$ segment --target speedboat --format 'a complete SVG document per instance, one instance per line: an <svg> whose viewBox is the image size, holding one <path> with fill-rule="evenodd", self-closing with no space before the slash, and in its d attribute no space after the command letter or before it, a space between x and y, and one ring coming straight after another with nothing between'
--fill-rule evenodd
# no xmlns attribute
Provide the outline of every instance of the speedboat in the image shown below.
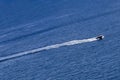
<svg viewBox="0 0 120 80"><path fill-rule="evenodd" d="M95 38L98 40L103 40L104 36L102 35L100 35Z"/></svg>

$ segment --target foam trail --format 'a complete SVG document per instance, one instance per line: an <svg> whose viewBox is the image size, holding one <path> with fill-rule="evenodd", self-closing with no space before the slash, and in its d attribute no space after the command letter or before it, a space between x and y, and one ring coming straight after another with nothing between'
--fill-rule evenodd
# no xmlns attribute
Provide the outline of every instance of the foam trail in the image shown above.
<svg viewBox="0 0 120 80"><path fill-rule="evenodd" d="M31 50L18 53L14 54L9 56L3 57L0 58L0 62L8 60L22 56L30 54L33 54L41 51L46 50L57 48L64 46L69 46L83 43L92 42L97 40L96 37L94 37L92 38L80 40L74 40L62 43L58 44L56 44L44 47Z"/></svg>

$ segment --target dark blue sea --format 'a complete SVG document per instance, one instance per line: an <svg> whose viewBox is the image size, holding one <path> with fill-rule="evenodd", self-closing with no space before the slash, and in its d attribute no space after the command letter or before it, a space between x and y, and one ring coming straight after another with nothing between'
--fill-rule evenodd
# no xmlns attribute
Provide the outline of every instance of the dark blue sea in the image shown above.
<svg viewBox="0 0 120 80"><path fill-rule="evenodd" d="M101 35L103 35L106 37L100 41L93 41L88 43L84 43L75 45L67 46L45 50L40 51L18 57L12 58L6 60L0 61L0 80L120 80L120 0L0 0L0 59L13 55L24 52L29 51L51 45L58 44L74 40L81 40L94 37Z"/></svg>

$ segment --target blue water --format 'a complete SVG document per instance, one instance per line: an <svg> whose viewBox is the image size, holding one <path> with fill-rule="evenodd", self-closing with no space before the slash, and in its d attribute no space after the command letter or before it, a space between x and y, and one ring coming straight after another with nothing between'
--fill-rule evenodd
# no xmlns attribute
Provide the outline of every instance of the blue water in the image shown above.
<svg viewBox="0 0 120 80"><path fill-rule="evenodd" d="M120 23L120 0L0 0L0 57L4 57L16 54L17 53L31 50L55 44L73 40L78 39L80 40L97 36L101 34L105 35L105 39L101 41L97 41L70 46L62 47L39 52L34 54L24 56L0 62L0 80L120 80Z"/></svg>

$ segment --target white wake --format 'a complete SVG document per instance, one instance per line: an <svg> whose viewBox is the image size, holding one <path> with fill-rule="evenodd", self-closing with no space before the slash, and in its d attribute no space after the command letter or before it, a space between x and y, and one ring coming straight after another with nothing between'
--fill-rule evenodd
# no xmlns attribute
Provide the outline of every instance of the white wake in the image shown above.
<svg viewBox="0 0 120 80"><path fill-rule="evenodd" d="M0 62L3 61L4 61L15 58L26 55L31 54L33 54L41 51L46 50L57 48L64 46L69 46L83 43L92 42L97 40L96 37L94 37L92 38L80 40L74 40L62 43L58 44L56 44L52 45L39 48L31 50L18 53L4 57L2 57L0 58Z"/></svg>

